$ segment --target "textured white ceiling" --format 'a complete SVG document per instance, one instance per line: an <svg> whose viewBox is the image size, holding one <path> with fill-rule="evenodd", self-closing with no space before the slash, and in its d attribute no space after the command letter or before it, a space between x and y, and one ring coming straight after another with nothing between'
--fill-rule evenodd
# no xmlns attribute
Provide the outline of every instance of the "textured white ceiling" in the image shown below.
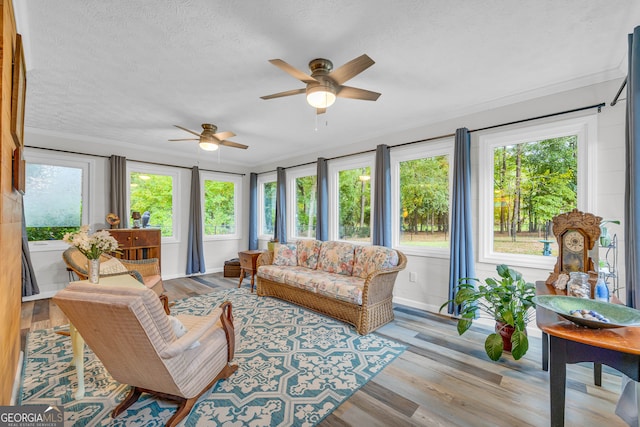
<svg viewBox="0 0 640 427"><path fill-rule="evenodd" d="M173 124L200 131L200 123L212 123L238 134L231 140L251 146L247 151L223 147L220 155L225 161L254 167L306 153L341 146L472 112L489 105L496 106L514 99L527 99L550 87L568 89L625 75L627 35L640 21L640 2L636 0L500 0L393 0L291 0L253 1L189 0L141 1L119 0L14 0L19 30L25 39L28 65L26 128L88 137L85 144L115 141L145 150L195 159L218 155L198 151L195 142L171 143L167 139L190 137ZM260 96L305 86L268 62L277 57L306 72L308 61L318 57L331 59L335 68L365 52L377 63L347 84L383 93L376 103L339 98L318 121L317 132L315 112L301 95L265 101Z"/></svg>

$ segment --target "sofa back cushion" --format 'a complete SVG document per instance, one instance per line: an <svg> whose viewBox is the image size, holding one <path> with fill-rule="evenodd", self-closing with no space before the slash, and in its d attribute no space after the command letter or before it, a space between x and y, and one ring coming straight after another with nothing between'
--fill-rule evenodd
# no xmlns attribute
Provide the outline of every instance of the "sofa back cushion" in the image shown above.
<svg viewBox="0 0 640 427"><path fill-rule="evenodd" d="M318 240L313 240L301 239L297 241L297 260L298 266L309 268L315 270L317 267L322 241Z"/></svg>
<svg viewBox="0 0 640 427"><path fill-rule="evenodd" d="M276 244L274 250L274 256L273 265L284 266L297 266L296 243L286 243L284 244Z"/></svg>
<svg viewBox="0 0 640 427"><path fill-rule="evenodd" d="M354 264L353 275L361 278L365 278L374 271L397 266L399 260L397 252L395 250L381 246L356 246L355 251L355 260Z"/></svg>
<svg viewBox="0 0 640 427"><path fill-rule="evenodd" d="M317 269L333 273L345 275L352 275L354 263L354 251L355 245L347 242L327 241L322 243L318 263Z"/></svg>

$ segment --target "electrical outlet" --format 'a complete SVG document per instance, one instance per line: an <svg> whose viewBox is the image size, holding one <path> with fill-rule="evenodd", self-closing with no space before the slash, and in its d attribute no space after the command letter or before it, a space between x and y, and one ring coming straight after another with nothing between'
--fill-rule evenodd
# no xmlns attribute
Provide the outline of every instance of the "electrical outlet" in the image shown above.
<svg viewBox="0 0 640 427"><path fill-rule="evenodd" d="M410 272L409 275L409 281L412 282L417 282L417 273L415 272Z"/></svg>

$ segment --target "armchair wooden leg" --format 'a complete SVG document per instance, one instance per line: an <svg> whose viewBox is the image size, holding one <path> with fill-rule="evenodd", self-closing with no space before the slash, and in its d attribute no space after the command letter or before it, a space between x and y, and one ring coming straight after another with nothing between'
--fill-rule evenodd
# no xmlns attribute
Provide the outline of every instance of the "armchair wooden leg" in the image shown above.
<svg viewBox="0 0 640 427"><path fill-rule="evenodd" d="M198 398L192 398L181 401L177 410L171 418L166 422L166 427L174 427L188 415L195 404Z"/></svg>
<svg viewBox="0 0 640 427"><path fill-rule="evenodd" d="M111 416L115 418L123 412L134 403L138 400L142 392L142 390L136 387L131 387L130 391L123 401L113 410Z"/></svg>

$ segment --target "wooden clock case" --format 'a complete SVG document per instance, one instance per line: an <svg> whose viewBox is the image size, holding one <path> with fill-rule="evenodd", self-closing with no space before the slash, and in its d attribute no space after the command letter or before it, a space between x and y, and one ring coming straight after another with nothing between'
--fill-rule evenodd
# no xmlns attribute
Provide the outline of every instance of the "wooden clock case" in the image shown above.
<svg viewBox="0 0 640 427"><path fill-rule="evenodd" d="M575 230L584 236L584 244L587 249L585 253L586 258L583 263L584 272L589 273L590 277L589 281L594 283L597 278L597 274L593 260L588 254L593 249L599 238L601 230L600 225L602 218L593 214L584 212L574 209L572 211L558 215L553 218L553 226L552 231L558 243L559 253L557 261L553 271L545 283L550 284L554 284L560 274L567 274L570 272L563 269L563 252L564 248L563 239L569 230Z"/></svg>

